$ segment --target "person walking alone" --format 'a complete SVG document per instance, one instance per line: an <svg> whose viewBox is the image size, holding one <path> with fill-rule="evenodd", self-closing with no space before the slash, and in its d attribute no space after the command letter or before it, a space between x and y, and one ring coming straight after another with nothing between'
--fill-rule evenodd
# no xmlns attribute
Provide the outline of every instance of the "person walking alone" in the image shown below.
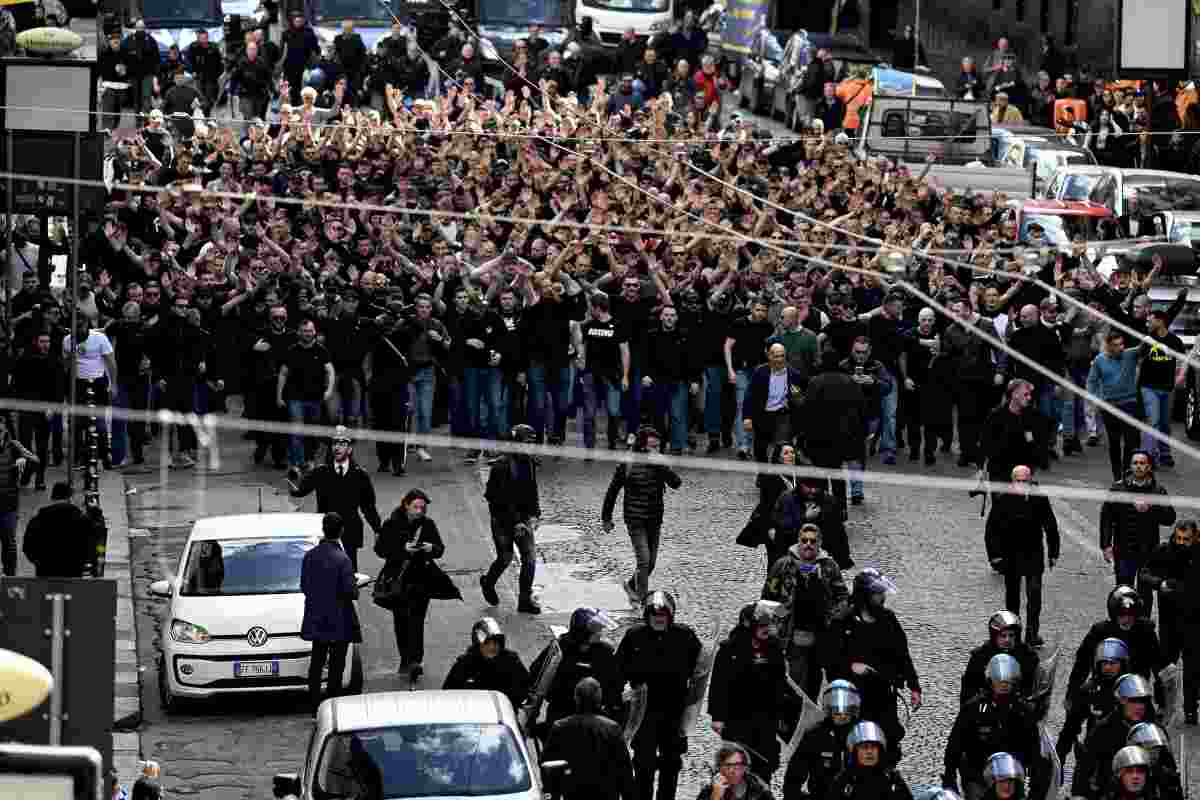
<svg viewBox="0 0 1200 800"><path fill-rule="evenodd" d="M542 610L533 598L532 591L536 568L536 544L534 534L540 522L541 513L537 480L537 463L533 456L523 453L512 453L501 456L492 464L485 493L489 506L493 541L497 557L479 580L483 596L490 605L498 605L499 597L495 589L496 583L512 561L514 547L519 550L520 560L518 612L536 614ZM511 430L512 441L525 444L533 442L537 435L531 425L519 424Z"/></svg>
<svg viewBox="0 0 1200 800"><path fill-rule="evenodd" d="M393 616L394 631L400 660L399 672L408 670L410 680L415 683L423 675L424 639L424 624L430 600L457 595L446 576L433 562L444 555L445 547L436 523L426 514L431 500L421 489L411 489L403 498L399 507L390 515L375 543L374 550L386 562L379 578L385 580L398 575L402 576L403 593L390 606Z"/></svg>
<svg viewBox="0 0 1200 800"><path fill-rule="evenodd" d="M682 485L681 478L666 463L659 453L660 439L658 430L644 424L637 432L634 453L650 454L650 462L638 461L617 466L603 501L601 519L605 534L614 529L612 515L617 496L624 488L624 517L636 558L636 574L623 584L631 603L638 608L648 593L649 579L654 570L660 542L664 508L663 500L666 485L676 490Z"/></svg>
<svg viewBox="0 0 1200 800"><path fill-rule="evenodd" d="M375 533L380 534L382 523L376 504L376 496L370 475L352 460L353 444L349 430L344 426L337 426L331 442L332 462L320 466L304 475L299 485L292 484L290 490L291 497L304 497L315 490L317 494L317 509L319 513L337 512L343 519L342 547L349 556L353 570L358 570L357 552L363 545L363 525L360 512Z"/></svg>
<svg viewBox="0 0 1200 800"><path fill-rule="evenodd" d="M1047 563L1052 571L1060 555L1060 539L1057 521L1047 497L1036 490L1031 469L1023 464L1012 468L1010 484L1006 492L996 494L986 527L986 537L989 561L998 562L1005 579L1006 609L1016 615L1021 614L1021 584L1024 579L1028 608L1026 616L1027 643L1034 648L1044 643L1039 634L1043 576Z"/></svg>
<svg viewBox="0 0 1200 800"><path fill-rule="evenodd" d="M304 611L300 638L313 644L308 673L309 696L314 713L320 703L322 673L328 660L327 697L340 697L349 644L362 642L362 633L355 606L357 590L353 566L340 541L344 523L339 513L327 513L322 520L323 539L303 557L301 575L301 590L304 595Z"/></svg>
<svg viewBox="0 0 1200 800"><path fill-rule="evenodd" d="M1100 544L1105 560L1113 565L1116 585L1136 586L1142 605L1142 616L1153 617L1153 589L1139 573L1151 554L1160 544L1159 527L1174 525L1176 518L1175 508L1166 500L1167 490L1156 482L1152 457L1146 450L1133 450L1130 462L1130 470L1110 487L1111 499L1102 504L1100 520Z"/></svg>

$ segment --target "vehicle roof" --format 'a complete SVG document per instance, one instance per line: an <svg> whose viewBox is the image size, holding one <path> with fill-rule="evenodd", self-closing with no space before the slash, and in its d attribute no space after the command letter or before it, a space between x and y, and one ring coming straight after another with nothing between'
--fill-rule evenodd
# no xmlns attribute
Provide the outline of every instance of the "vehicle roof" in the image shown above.
<svg viewBox="0 0 1200 800"><path fill-rule="evenodd" d="M1056 136L1056 131L1052 128L1022 124L1011 124L995 123L992 129L994 133L999 133L1003 132L1016 136L1033 136L1052 137Z"/></svg>
<svg viewBox="0 0 1200 800"><path fill-rule="evenodd" d="M1021 208L1022 213L1034 213L1057 216L1086 216L1109 217L1113 216L1111 210L1100 204L1089 201L1068 201L1052 199L1031 199L1024 202Z"/></svg>
<svg viewBox="0 0 1200 800"><path fill-rule="evenodd" d="M202 518L195 522L191 534L191 540L236 539L291 537L299 535L322 535L322 515L314 513L260 513Z"/></svg>
<svg viewBox="0 0 1200 800"><path fill-rule="evenodd" d="M500 692L473 690L431 690L415 692L403 691L380 692L343 696L322 703L318 713L318 724L330 731L349 731L414 724L506 724L515 729L516 723L515 716L507 699Z"/></svg>
<svg viewBox="0 0 1200 800"><path fill-rule="evenodd" d="M1141 169L1114 169L1112 173L1125 180L1132 178L1148 177L1157 178L1173 178L1196 182L1200 181L1200 176L1178 172L1161 170Z"/></svg>

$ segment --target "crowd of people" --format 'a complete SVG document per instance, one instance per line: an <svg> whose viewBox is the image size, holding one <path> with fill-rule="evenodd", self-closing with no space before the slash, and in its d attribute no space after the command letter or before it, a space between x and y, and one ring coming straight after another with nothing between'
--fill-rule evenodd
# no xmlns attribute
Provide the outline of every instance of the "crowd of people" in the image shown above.
<svg viewBox="0 0 1200 800"><path fill-rule="evenodd" d="M1098 641L1084 641L1068 691L1073 710L1088 708L1058 747L1064 757L1087 722L1073 793L1087 798L1167 796L1178 782L1153 722L1153 680L1168 658L1144 625L1156 590L1178 625L1164 648L1184 655L1187 719L1195 720L1196 687L1186 635L1188 567L1159 551L1159 527L1176 523L1154 471L1174 465L1169 444L1058 385L1057 378L1170 435L1169 397L1188 370L1170 325L1187 299L1156 309L1146 293L1158 274L1119 267L1104 280L1081 242L1057 254L1038 230L1022 241L1007 198L941 191L899 164L857 159L832 133L778 141L721 112L723 81L690 20L659 49L627 38L608 69L590 60L587 30L556 51L533 29L517 49L503 96L487 98L481 59L466 37L439 42L428 59L398 26L375 59L356 62L353 25L338 40L342 73L325 88L309 85L317 40L299 17L280 51L254 31L237 62L225 65L204 37L162 65L151 58L144 29L100 56L106 81L131 83L146 124L117 144L109 165L113 186L101 221L83 242L77 288L63 298L38 281L40 254L15 241L9 263L23 283L14 296L9 394L23 400L61 402L70 378L101 405L207 414L237 394L248 419L428 434L441 425L465 443L465 461L494 460L488 495L497 558L479 586L490 604L515 547L522 555L519 610L532 613L533 536L540 518L534 461L489 453L490 440L565 445L572 418L581 447L714 456L848 470L848 482L760 476L761 500L739 542L769 550L763 601L748 605L716 658L708 709L725 739L708 797L761 797L782 760L777 731L798 726L803 702L787 679L823 706L824 720L806 733L786 767L785 796L904 797L897 692L919 707L922 690L901 624L883 604L892 582L868 567L847 583L849 507L864 504L867 463L930 469L957 449L956 467L987 477L995 491L988 528L1024 536L989 535L989 559L1007 577L1006 603L964 677L963 706L947 749L945 783L976 797L1020 798L1026 771L1036 787L1052 778L1038 726L1045 713L1035 689L1042 571L1059 557L1058 526L1033 477L1107 439L1115 499L1106 504L1099 539L1119 581ZM600 512L607 529L620 491L638 566L625 587L646 616L612 656L625 680L650 685L649 710L633 745L630 797L673 797L682 751L678 720L701 650L694 633L675 622L674 599L652 587L666 490L682 480L666 463L618 466ZM449 684L499 689L523 701L528 673L507 656L498 624L481 621ZM176 469L196 466L200 438L188 424L158 426L115 420L101 450L108 466L143 463L150 438L164 437ZM297 494L320 488L324 447L304 436L255 432L254 461L287 471ZM424 521L428 496L410 494L392 520L367 522L402 537L375 548L389 562L440 557L441 538ZM564 716L612 710L611 679L581 684L579 672L550 702ZM17 427L32 462L62 462L62 421L32 413ZM402 666L420 678L426 603L395 616ZM231 78L243 121L168 126L170 112L215 106ZM380 442L375 467L400 474L454 450ZM603 626L584 613L560 647L589 654ZM120 115L124 90L106 89L105 112ZM745 680L777 691L732 699ZM350 432L326 453L339 465ZM70 305L79 315L76 331L63 326Z"/></svg>

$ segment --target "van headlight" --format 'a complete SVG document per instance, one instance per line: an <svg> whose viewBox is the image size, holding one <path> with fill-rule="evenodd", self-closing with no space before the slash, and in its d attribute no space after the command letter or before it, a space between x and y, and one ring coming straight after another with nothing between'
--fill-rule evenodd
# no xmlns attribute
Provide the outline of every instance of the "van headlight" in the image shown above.
<svg viewBox="0 0 1200 800"><path fill-rule="evenodd" d="M670 20L661 20L650 24L648 30L652 33L658 33L668 31L670 28L671 24Z"/></svg>
<svg viewBox="0 0 1200 800"><path fill-rule="evenodd" d="M211 638L209 632L204 627L179 619L173 619L171 624L170 631L172 637L176 642L191 643L207 643Z"/></svg>

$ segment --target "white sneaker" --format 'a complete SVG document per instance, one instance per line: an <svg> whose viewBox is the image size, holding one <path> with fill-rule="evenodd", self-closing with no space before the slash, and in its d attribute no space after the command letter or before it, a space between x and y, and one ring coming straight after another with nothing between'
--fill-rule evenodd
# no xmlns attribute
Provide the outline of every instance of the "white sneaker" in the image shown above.
<svg viewBox="0 0 1200 800"><path fill-rule="evenodd" d="M428 462L432 460L432 456L423 448L417 448L416 453L419 459L424 462Z"/></svg>

